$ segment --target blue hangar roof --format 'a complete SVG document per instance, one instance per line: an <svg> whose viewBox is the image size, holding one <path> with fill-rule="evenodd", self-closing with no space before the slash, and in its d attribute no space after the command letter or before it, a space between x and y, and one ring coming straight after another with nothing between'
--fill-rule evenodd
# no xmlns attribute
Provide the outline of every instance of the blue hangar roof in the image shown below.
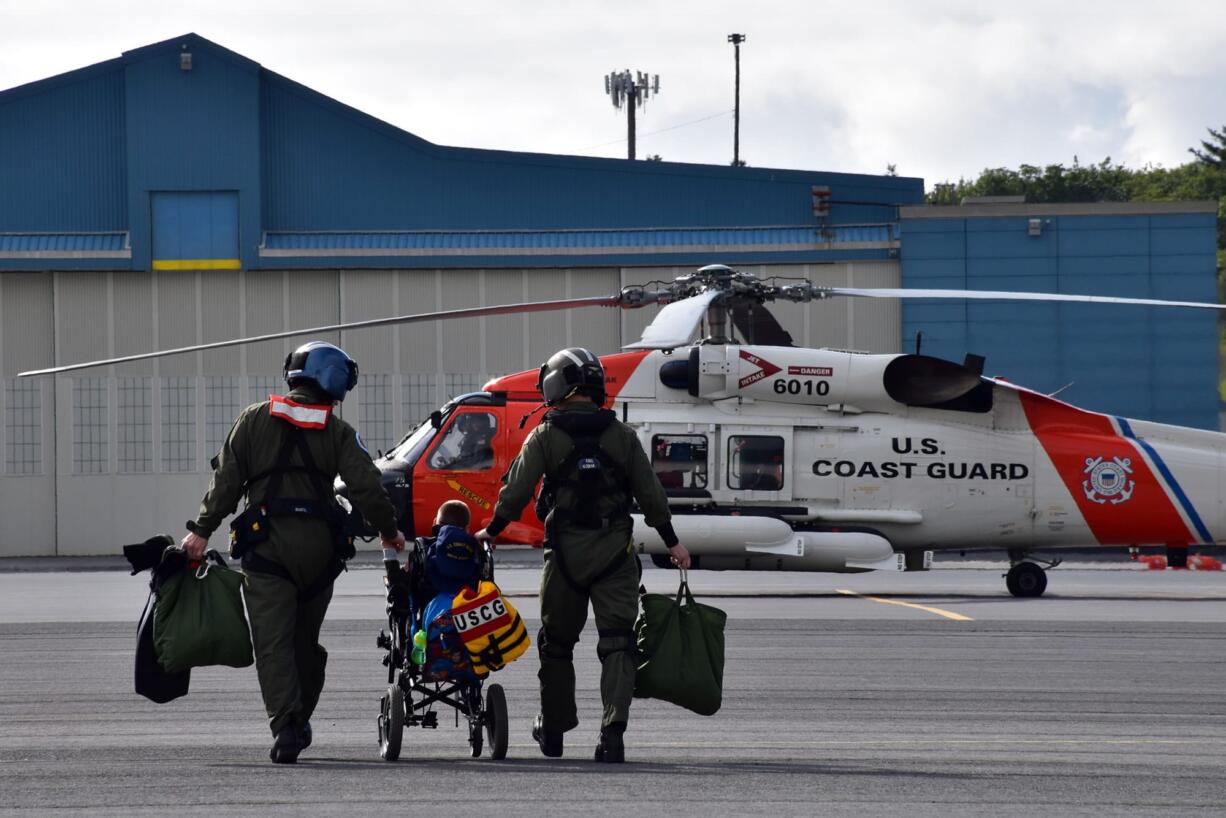
<svg viewBox="0 0 1226 818"><path fill-rule="evenodd" d="M193 33L138 49L89 67L0 93L0 176L8 182L0 191L0 268L152 269L170 267L453 267L631 265L713 261L729 263L811 262L897 256L899 206L922 202L922 179L791 170L603 159L438 146L294 82ZM814 188L828 190L829 215L815 215Z"/></svg>

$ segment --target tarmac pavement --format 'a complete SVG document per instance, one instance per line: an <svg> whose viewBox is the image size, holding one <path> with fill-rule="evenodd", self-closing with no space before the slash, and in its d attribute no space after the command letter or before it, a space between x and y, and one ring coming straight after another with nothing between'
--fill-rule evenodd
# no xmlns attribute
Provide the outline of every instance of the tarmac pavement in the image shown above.
<svg viewBox="0 0 1226 818"><path fill-rule="evenodd" d="M402 761L391 765L377 758L375 719L386 676L374 644L383 608L380 572L356 569L343 576L322 639L330 654L328 684L313 723L316 741L295 767L273 766L253 668L194 670L189 697L157 706L131 693L132 649L147 582L115 570L0 572L0 815L438 815L442 814L675 816L748 815L1226 815L1226 574L1065 566L1051 572L1047 597L1016 601L1004 591L999 566L964 565L918 574L765 574L693 572L695 594L729 612L723 709L705 718L656 701L636 701L622 767L591 762L600 707L594 631L576 647L581 721L560 761L543 759L528 736L537 707L534 652L490 678L506 688L512 724L508 760L469 759L465 731L444 711L437 730L406 729ZM499 580L536 632L535 555L500 555ZM674 591L676 574L649 568L644 577L651 591Z"/></svg>

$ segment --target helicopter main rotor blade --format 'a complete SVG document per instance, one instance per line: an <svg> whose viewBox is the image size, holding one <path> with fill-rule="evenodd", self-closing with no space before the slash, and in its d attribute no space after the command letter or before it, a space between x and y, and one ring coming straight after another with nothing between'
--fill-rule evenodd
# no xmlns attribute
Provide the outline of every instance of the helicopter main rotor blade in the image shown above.
<svg viewBox="0 0 1226 818"><path fill-rule="evenodd" d="M561 310L589 306L618 306L622 304L621 295L615 295L488 306L391 317L294 330L152 352L124 356L18 373L18 378L61 373L94 367L144 360L299 336L429 321Z"/></svg>
<svg viewBox="0 0 1226 818"><path fill-rule="evenodd" d="M1221 310L1226 309L1226 304L1153 299L1054 293L1032 293L1009 291L996 291L928 289L853 288L831 287L822 289L826 294L859 297L894 298L914 298L1045 301L1179 307Z"/></svg>
<svg viewBox="0 0 1226 818"><path fill-rule="evenodd" d="M639 341L622 347L629 350L640 349L673 349L688 344L693 333L703 319L711 302L724 293L712 289L665 305L650 324L645 328Z"/></svg>

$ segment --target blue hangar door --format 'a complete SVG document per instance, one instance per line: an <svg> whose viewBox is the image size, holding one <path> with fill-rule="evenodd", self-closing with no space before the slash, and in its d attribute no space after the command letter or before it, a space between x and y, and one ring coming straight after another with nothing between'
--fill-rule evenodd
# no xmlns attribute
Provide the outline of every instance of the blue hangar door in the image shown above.
<svg viewBox="0 0 1226 818"><path fill-rule="evenodd" d="M234 191L217 192L156 192L152 194L152 234L153 240L152 269L159 270L240 269L238 214L238 194Z"/></svg>

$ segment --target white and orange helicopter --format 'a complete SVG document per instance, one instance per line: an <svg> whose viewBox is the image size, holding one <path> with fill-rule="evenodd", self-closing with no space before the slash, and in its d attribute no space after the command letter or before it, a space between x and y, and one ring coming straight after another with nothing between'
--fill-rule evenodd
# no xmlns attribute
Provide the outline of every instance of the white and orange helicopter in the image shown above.
<svg viewBox="0 0 1226 818"><path fill-rule="evenodd" d="M1226 542L1226 505L1222 480L1226 435L1083 410L1045 394L982 374L982 358L958 363L919 354L872 354L793 347L791 337L764 306L774 300L805 302L835 297L1031 300L1222 309L1218 304L1083 295L986 291L821 287L801 279L778 284L722 265L709 265L655 290L630 286L611 296L492 306L338 324L45 369L21 374L30 376L290 337L415 322L597 306L628 308L664 304L639 341L601 359L607 374L609 405L637 431L670 498L677 533L700 569L854 572L877 569L925 570L935 551L1003 549L1011 561L1005 584L1015 597L1040 597L1057 559L1042 559L1036 553L1071 548L1165 546L1175 563L1189 546ZM493 379L479 392L456 396L376 461L407 533L427 534L435 508L445 499L464 498L474 510L476 524L488 521L506 468L540 417L535 370ZM541 546L543 527L531 508L500 537L504 541ZM665 563L663 542L638 517L633 540L638 551Z"/></svg>

